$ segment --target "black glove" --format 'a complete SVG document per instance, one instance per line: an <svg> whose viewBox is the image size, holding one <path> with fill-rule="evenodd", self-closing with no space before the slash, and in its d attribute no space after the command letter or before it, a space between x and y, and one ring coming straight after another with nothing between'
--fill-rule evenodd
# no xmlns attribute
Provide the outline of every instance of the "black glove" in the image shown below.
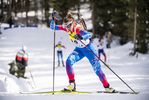
<svg viewBox="0 0 149 100"><path fill-rule="evenodd" d="M77 35L74 35L74 38L78 40L82 40L82 38L79 34L75 34Z"/></svg>
<svg viewBox="0 0 149 100"><path fill-rule="evenodd" d="M54 10L52 14L52 18L54 21L54 17L58 16L57 15L57 11Z"/></svg>

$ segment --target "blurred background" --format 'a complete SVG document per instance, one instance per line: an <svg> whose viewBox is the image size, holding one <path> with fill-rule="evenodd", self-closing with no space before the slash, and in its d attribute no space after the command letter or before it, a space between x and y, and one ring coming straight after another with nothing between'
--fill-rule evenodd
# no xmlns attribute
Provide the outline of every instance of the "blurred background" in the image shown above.
<svg viewBox="0 0 149 100"><path fill-rule="evenodd" d="M145 53L143 54L149 53L149 0L0 0L0 26L4 23L12 23L11 27L28 26L43 27L48 27L50 26L50 22L52 19L51 14L55 9L58 13L57 22L57 24L62 24L63 20L63 19L68 13L72 13L76 19L76 22L80 23L79 22L78 11L75 9L75 5L77 5L79 9L79 11L84 19L86 23L88 28L87 28L89 32L93 33L93 38L100 38L104 36L105 34L109 33L113 35L121 37L120 38L120 44L122 45L130 41L134 42L134 48L132 51L131 55L135 55L136 52Z"/></svg>

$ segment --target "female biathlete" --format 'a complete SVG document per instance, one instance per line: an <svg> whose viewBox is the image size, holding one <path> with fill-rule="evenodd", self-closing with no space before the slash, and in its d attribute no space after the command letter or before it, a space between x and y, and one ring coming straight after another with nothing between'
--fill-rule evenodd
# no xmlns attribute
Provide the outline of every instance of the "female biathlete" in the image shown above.
<svg viewBox="0 0 149 100"><path fill-rule="evenodd" d="M115 92L115 89L111 88L110 85L107 80L105 75L101 69L100 61L99 60L93 53L88 50L88 48L92 50L95 54L97 54L94 47L93 43L90 40L90 38L93 36L82 27L78 24L75 21L74 17L70 14L69 14L64 18L63 25L55 25L55 30L62 30L67 32L71 40L76 46L76 47L73 51L68 57L66 61L66 69L69 80L70 85L63 89L65 91L76 91L75 75L73 69L72 65L79 61L84 57L88 57L87 58L92 66L96 74L99 78L103 85L106 91L111 92ZM50 26L51 29L54 29L54 19L53 21L52 19ZM55 16L56 18L57 13L55 12L53 12L52 17L52 18L53 20ZM83 44L79 41L82 41L84 44ZM87 49L85 46L85 45L88 47Z"/></svg>

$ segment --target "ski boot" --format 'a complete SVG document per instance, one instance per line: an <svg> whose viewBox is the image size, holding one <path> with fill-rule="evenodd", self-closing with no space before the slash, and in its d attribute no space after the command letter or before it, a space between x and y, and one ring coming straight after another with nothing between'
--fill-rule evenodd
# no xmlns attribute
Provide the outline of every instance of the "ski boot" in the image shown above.
<svg viewBox="0 0 149 100"><path fill-rule="evenodd" d="M111 87L110 86L109 84L108 86L104 87L107 92L111 93L115 93L117 91Z"/></svg>
<svg viewBox="0 0 149 100"><path fill-rule="evenodd" d="M74 83L69 83L71 84L62 90L63 91L76 91L76 84Z"/></svg>

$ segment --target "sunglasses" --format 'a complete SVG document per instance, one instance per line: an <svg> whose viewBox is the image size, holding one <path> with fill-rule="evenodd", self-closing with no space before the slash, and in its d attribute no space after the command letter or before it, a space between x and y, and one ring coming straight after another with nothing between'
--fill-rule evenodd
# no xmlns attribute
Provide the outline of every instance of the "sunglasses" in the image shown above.
<svg viewBox="0 0 149 100"><path fill-rule="evenodd" d="M66 28L70 28L72 24L72 20L71 22L65 25L66 24L62 25Z"/></svg>

